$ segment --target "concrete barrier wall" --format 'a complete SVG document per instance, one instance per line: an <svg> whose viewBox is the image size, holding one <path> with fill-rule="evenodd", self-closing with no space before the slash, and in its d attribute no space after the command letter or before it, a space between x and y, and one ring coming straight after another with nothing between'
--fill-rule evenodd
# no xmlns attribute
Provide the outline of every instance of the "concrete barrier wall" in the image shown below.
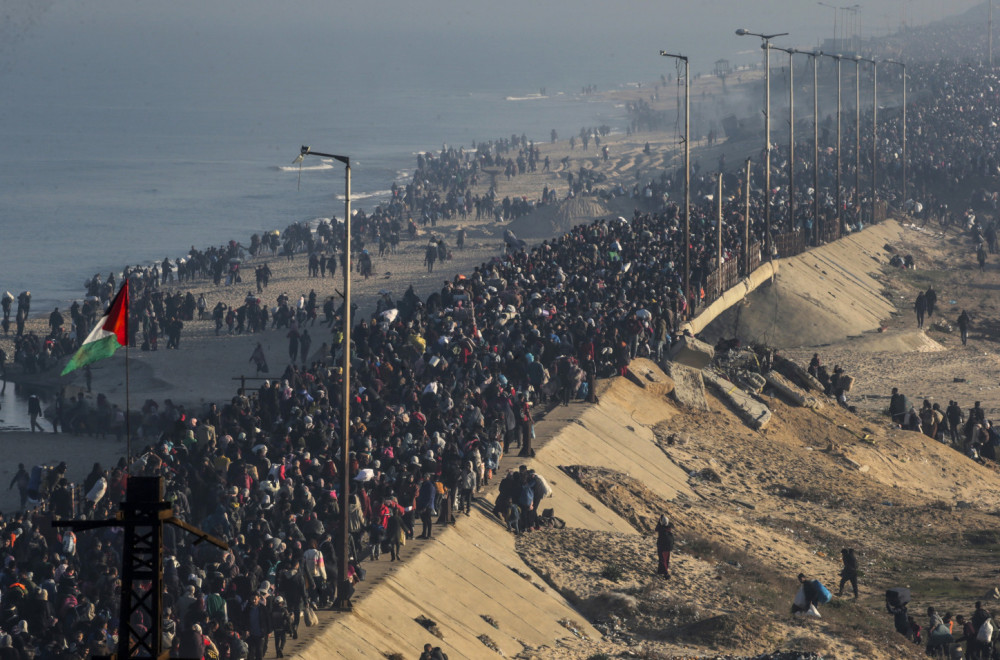
<svg viewBox="0 0 1000 660"><path fill-rule="evenodd" d="M862 328L874 329L886 318L895 312L895 304L884 296L881 284L874 276L888 258L883 246L897 241L903 229L895 220L888 221L795 256L764 263L739 284L729 289L682 327L697 335L735 306L769 280L778 285L768 290L766 302L760 310L746 309L740 326L752 337L765 340L768 344L779 347L800 345L804 336L814 337L816 343L826 343L844 338Z"/></svg>
<svg viewBox="0 0 1000 660"><path fill-rule="evenodd" d="M297 657L309 660L333 658L384 658L395 652L408 659L417 657L424 642L440 646L451 658L485 658L497 656L478 639L486 634L508 658L522 652L525 647L554 647L560 639L575 638L561 621L571 620L579 633L598 640L601 634L581 617L560 593L550 587L516 554L515 539L489 513L496 494L496 481L477 503L471 516L459 515L458 525L442 529L435 525L433 541L410 541L404 549L405 560L355 604L352 614L336 616ZM638 360L637 373L655 372L656 379L647 388L620 377L602 389L599 405L558 407L537 425L538 436L549 438L529 464L552 484L553 496L542 501L541 508L553 508L569 527L635 535L634 527L577 484L560 466L574 465L603 466L635 476L667 501L680 494L695 498L687 483L687 474L657 448L653 427L674 413L662 390L668 380L650 361ZM415 621L422 616L435 621L443 637L437 638ZM413 543L424 545L418 555L411 553ZM504 469L516 468L520 461L505 462ZM498 623L496 629L485 620L484 615Z"/></svg>
<svg viewBox="0 0 1000 660"><path fill-rule="evenodd" d="M692 334L697 335L712 321L725 311L742 300L748 295L768 280L777 275L780 264L780 260L764 263L738 284L726 291L717 299L688 322L682 326L682 330L690 330Z"/></svg>
<svg viewBox="0 0 1000 660"><path fill-rule="evenodd" d="M527 647L541 649L575 637L561 621L572 621L578 633L597 639L601 634L573 609L563 596L544 583L516 553L515 540L490 514L496 482L470 517L461 516L458 525L444 529L436 527L433 542L411 541L404 550L405 559L357 602L353 613L334 617L296 657L312 660L332 658L384 658L396 652L406 658L415 658L426 641L440 647L453 658L475 658L496 656L478 637L487 635L506 657L515 656ZM569 527L635 534L630 524L588 493L559 468L568 465L604 466L636 477L665 500L692 496L685 472L657 448L654 427L677 411L664 397L673 384L650 362L636 359L630 367L640 385L621 377L601 385L600 404L584 408L579 404L553 409L536 427L538 438L549 438L529 463L553 485L554 495L542 503L542 508L552 507ZM876 299L877 283L863 274L874 268L872 248L900 227L887 221L857 245L850 237L790 259L765 264L695 317L689 325L695 334L779 272L809 269L831 279L830 290L863 308L874 319L886 309L885 301ZM435 637L415 620L425 616L436 622L442 638ZM859 300L842 287L860 287L871 294ZM420 554L412 553L412 543L423 544ZM519 460L505 461L504 470L517 465ZM484 619L485 615L496 622L496 628ZM862 252L851 261L850 252Z"/></svg>

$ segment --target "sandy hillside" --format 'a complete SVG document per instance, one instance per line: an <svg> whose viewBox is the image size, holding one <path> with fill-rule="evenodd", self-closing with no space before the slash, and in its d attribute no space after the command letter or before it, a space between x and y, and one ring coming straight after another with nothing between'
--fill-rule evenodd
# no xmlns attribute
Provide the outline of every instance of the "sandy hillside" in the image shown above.
<svg viewBox="0 0 1000 660"><path fill-rule="evenodd" d="M587 658L596 653L637 653L660 658L686 658L727 652L749 654L787 650L814 651L833 658L917 658L920 650L896 635L882 605L885 587L907 585L915 591L914 612L929 605L961 613L996 584L991 557L1000 539L993 522L1000 505L1000 475L918 434L889 430L883 419L859 417L828 405L818 413L764 397L776 416L764 432L751 431L719 400L709 394L709 411L689 410L672 401L670 380L651 363L638 360L633 370L654 375L661 388L644 388L623 377L603 384L600 404L555 409L556 417L538 425L544 443L532 465L552 483L555 493L545 504L567 523L565 529L535 531L515 539L493 520L488 508L495 491L481 494L474 515L416 552L407 547L404 564L372 587L353 616L334 616L331 627L302 649L301 657L380 657L398 653L407 658L425 639L460 657L489 657L487 640L506 656L526 658ZM803 571L836 589L841 547L857 548L863 570L861 599L838 599L823 608L822 620L803 620L788 613L797 573ZM668 513L679 528L673 580L655 577L653 525L660 513ZM426 617L437 623L437 635L427 632L418 621Z"/></svg>
<svg viewBox="0 0 1000 660"><path fill-rule="evenodd" d="M806 363L816 351L827 365L840 364L857 376L857 388L852 394L852 404L878 413L886 408L892 387L899 387L918 408L924 398L947 407L949 400L957 400L964 410L980 399L988 417L1000 417L1000 382L996 377L1000 364L997 341L1000 336L1000 304L994 292L1000 287L1000 268L994 255L985 272L980 272L968 237L950 229L946 234L929 226L924 229L908 225L890 246L897 253L915 255L917 268L913 270L888 269L883 263L877 278L893 307L881 321L882 333L874 327L864 327L847 341L823 347L822 342L799 342L786 353ZM917 293L934 287L939 301L934 316L926 319L923 330L917 328L913 305ZM968 345L962 347L956 322L963 309L973 318Z"/></svg>
<svg viewBox="0 0 1000 660"><path fill-rule="evenodd" d="M994 515L1000 510L1000 477L993 467L976 465L950 448L919 434L892 429L878 407L855 415L828 403L819 412L790 406L777 398L762 397L775 415L765 431L751 432L721 401L709 394L709 412L688 409L673 401L670 380L649 363L635 362L633 372L655 374L656 385L641 389L626 378L605 383L599 406L580 406L538 426L546 443L533 463L556 486L551 506L567 521L566 529L534 532L514 540L495 527L490 542L515 548L527 579L541 578L603 634L601 640L568 638L542 648L526 643L519 657L588 657L595 653L637 652L667 659L725 652L811 651L838 658L918 658L919 649L896 635L882 605L884 588L909 585L914 591L914 613L930 606L962 613L997 584L991 557L1000 546ZM865 287L886 293L884 319L867 309L851 318L843 341L819 348L825 359L848 365L857 377L855 401L867 390L884 390L894 381L913 388L954 386L945 374L965 361L969 388L985 387L992 370L982 368L983 353L994 354L974 330L975 348L958 349L950 332L915 332L910 314L894 315L892 302L909 305L910 291L937 272L885 270L890 248L921 253L921 264L934 254L945 264L963 251L962 238L934 236L904 227L888 238L874 231L856 237L868 263ZM835 599L818 622L788 615L796 572L807 572L836 590L840 547L857 548L863 571L860 601ZM666 583L654 577L652 525L664 511L678 524L675 578ZM953 272L958 279L941 297L950 306L972 305L949 292L987 288L996 273L980 274L959 266ZM989 327L994 311L980 298L977 325ZM797 268L818 267L834 258L821 252ZM829 301L814 305L824 314L846 316ZM784 351L807 360L811 347ZM891 367L868 361L894 356ZM939 369L928 369L925 358L941 360ZM448 635L434 643L450 644Z"/></svg>

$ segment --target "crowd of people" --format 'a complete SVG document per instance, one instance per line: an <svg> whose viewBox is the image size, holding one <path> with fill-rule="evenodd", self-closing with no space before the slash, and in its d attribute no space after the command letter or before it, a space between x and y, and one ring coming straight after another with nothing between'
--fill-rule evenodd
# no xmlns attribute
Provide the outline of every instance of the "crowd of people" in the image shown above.
<svg viewBox="0 0 1000 660"><path fill-rule="evenodd" d="M984 464L1000 461L1000 432L986 415L980 401L976 401L972 407L965 412L957 401L951 400L943 411L939 403L924 399L919 409L897 388L893 388L888 411L894 425L905 430L920 432L961 452L972 460Z"/></svg>
<svg viewBox="0 0 1000 660"><path fill-rule="evenodd" d="M164 644L182 657L261 658L267 650L281 656L286 637L296 637L302 620L365 577L365 561L402 560L407 541L432 538L435 527L454 524L492 478L502 482L492 510L517 534L534 527L550 487L527 467L502 473L501 458L514 450L532 456L533 407L594 397L596 378L620 375L635 356L662 357L685 317L699 304L708 273L718 267L714 205L704 202L691 208L691 297L682 292L684 251L682 211L667 193L679 179L668 173L632 192L658 200L654 210L636 211L629 221L600 219L530 249L514 247L468 274L455 276L423 301L410 292L397 304L360 320L352 331L350 454L341 454L342 377L338 341L330 353L311 363L301 345L306 323L315 322L320 304L314 296L278 299L279 313L271 313L260 297L267 285L266 263L255 267L257 289L237 311L215 306L216 331L253 332L272 327L288 331L291 364L256 390L240 390L228 401L191 410L171 402L146 401L134 429L143 449L131 464L96 465L81 484L69 484L65 466L21 468L10 484L21 492L22 512L0 519L0 648L39 658L80 658L109 651L116 643L121 531L113 529L76 534L48 526L50 517L108 518L124 495L128 474L163 476L175 514L230 544L225 552L170 530L164 567ZM310 275L323 277L343 266L336 223L312 229L299 222L283 232L252 236L248 250L235 241L152 266L124 269L131 295L130 343L154 351L162 335L178 349L183 323L209 314L201 299L162 288L169 282L211 277L218 286L240 284L243 259L307 254ZM915 188L997 169L995 132L989 131L1000 89L996 75L966 64L921 63L908 148ZM515 205L471 193L484 167L500 167L511 176L539 167L537 147L523 136L420 156L412 183L394 187L391 202L351 219L360 252L378 244L380 257L391 253L405 228L472 213L509 219ZM50 316L49 337L23 332L31 300L18 298L16 363L46 369L84 338L120 282L113 274L87 282L87 300L70 308L71 327L56 309ZM966 416L928 403L918 412L895 392L889 410L898 424L958 444L975 459L995 458L1000 439L977 405ZM122 433L125 414L103 399L92 412L82 398L69 402L71 417L104 432ZM742 251L742 200L731 199L724 209L723 262ZM339 517L346 510L350 522L348 575L338 575ZM751 241L763 241L762 196L751 197ZM663 520L665 538L658 542L661 575L668 576L672 531ZM341 312L330 299L322 309L331 334L343 332ZM702 172L694 180L699 200L711 191L711 178ZM848 226L863 225L858 209L844 206ZM596 181L577 177L577 193L593 193ZM9 332L12 299L3 298L4 331ZM828 215L836 197L827 189L821 206ZM891 173L896 162L887 150L880 167ZM801 232L814 222L802 202ZM824 180L832 180L828 153L824 156ZM346 470L352 485L347 493L340 486ZM898 202L887 182L883 198Z"/></svg>
<svg viewBox="0 0 1000 660"><path fill-rule="evenodd" d="M363 576L362 561L377 559L383 550L396 559L419 518L426 539L437 525L455 524L456 510L468 512L473 494L498 473L500 457L514 449L531 456L532 405L592 394L596 376L620 374L631 358L655 353L654 329L668 319L672 329L679 292L677 274L666 262L679 229L676 217L638 216L630 223L599 221L529 251L519 250L450 280L424 302L409 295L395 308L359 322L353 331L352 455L339 456L341 376L337 354L302 368L293 364L255 391L241 391L226 404L190 411L177 404L146 402L137 433L147 445L134 465L97 466L81 487L81 513L98 519L110 514L124 493L125 472L164 476L177 515L230 542L229 553L194 545L180 534L169 533L164 598L175 634L170 642L187 650L209 638L223 657L238 657L245 642L250 657L259 657L268 638L280 647L274 618L279 596L291 614L290 634L296 634L301 610L331 602L338 584L336 519L346 506L351 520L350 580ZM57 534L22 513L8 543L6 616L26 623L33 645L95 653L109 645L109 613L116 611L115 532L82 533L67 551L67 533ZM547 487L537 475L518 470L503 477L495 509L517 532L532 528ZM28 505L44 498L52 515L70 517L71 488L58 470L38 470L47 486L25 485ZM45 598L58 615L27 620L27 613ZM343 469L349 471L354 488L345 494L339 486Z"/></svg>
<svg viewBox="0 0 1000 660"><path fill-rule="evenodd" d="M961 614L956 615L951 612L939 613L933 605L926 609L927 625L923 626L910 612L908 598L901 603L897 593L901 592L908 597L908 590L896 590L888 592L886 609L893 617L896 631L914 643L924 646L927 656L943 658L964 658L970 660L992 660L995 652L997 626L990 611L986 609L981 601L976 601L972 614L967 617Z"/></svg>

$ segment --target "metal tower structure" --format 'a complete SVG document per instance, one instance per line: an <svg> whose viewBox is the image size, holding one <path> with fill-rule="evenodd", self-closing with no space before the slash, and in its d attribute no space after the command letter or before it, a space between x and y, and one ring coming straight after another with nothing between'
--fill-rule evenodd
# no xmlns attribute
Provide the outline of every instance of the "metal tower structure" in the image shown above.
<svg viewBox="0 0 1000 660"><path fill-rule="evenodd" d="M163 499L163 481L161 477L128 477L125 497L114 519L89 521L77 520L52 522L54 527L82 531L117 526L124 530L121 599L118 630L118 650L108 659L143 658L167 659L170 651L161 649L161 602L162 588L163 528L165 522L181 528L197 537L196 543L206 541L224 550L229 550L226 543L174 517L171 504Z"/></svg>

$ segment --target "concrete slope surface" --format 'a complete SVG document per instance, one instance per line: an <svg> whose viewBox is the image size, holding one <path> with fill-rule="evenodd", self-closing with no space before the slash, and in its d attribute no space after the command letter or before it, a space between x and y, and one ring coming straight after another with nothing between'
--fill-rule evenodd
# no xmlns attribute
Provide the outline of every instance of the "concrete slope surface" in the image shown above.
<svg viewBox="0 0 1000 660"><path fill-rule="evenodd" d="M538 426L540 447L530 466L547 478L555 493L541 503L566 522L566 529L544 529L513 537L491 514L495 488L481 494L470 517L460 516L457 526L436 530L434 540L407 543L405 563L367 591L352 614L338 615L295 655L304 658L415 658L425 642L441 647L451 657L582 658L637 649L669 658L716 652L822 649L828 658L912 658L918 647L899 643L880 598L888 586L911 584L919 604L955 608L987 591L994 539L992 511L1000 510L1000 476L921 434L892 431L880 419L859 417L829 402L821 412L762 397L774 414L768 428L754 432L713 393L708 396L709 410L687 408L669 398L669 379L650 361L635 361L633 369L650 387L623 376L601 384L600 403L558 406ZM857 549L864 574L861 600L836 600L822 608L824 619L804 621L787 613L800 570L837 590L842 546ZM657 578L654 527L664 513L676 524L671 581ZM935 590L941 566L955 564L962 578L946 594ZM432 619L437 635L418 622Z"/></svg>
<svg viewBox="0 0 1000 660"><path fill-rule="evenodd" d="M1000 474L993 463L979 465L951 447L919 433L896 430L882 412L890 385L901 384L916 403L944 382L961 393L963 407L995 384L995 357L980 340L999 306L982 297L1000 275L959 269L953 275L969 281L941 296L955 309L979 304L978 324L967 348L946 333L913 331L912 315L902 315L917 288L946 287L933 273L880 271L875 263L883 244L899 240L903 249L921 249L920 262L955 259L922 235L894 236L891 224L851 237L867 255L853 259L831 252L801 265L814 271L798 300L818 316L798 326L800 345L819 345L828 329L814 327L815 318L844 317L844 336L856 337L872 327L889 328L835 346L783 351L802 366L816 349L827 363L838 362L859 378L849 398L860 406L854 414L827 397L820 411L788 404L767 387L759 398L773 414L768 427L754 431L711 389L697 408L678 403L673 380L648 360L634 360L627 376L599 383L599 404L575 403L550 409L537 425L537 457L505 460L503 471L526 463L545 476L555 491L540 507L553 509L567 526L512 536L491 516L496 481L456 527L436 531L434 541L406 544L404 564L369 587L352 614L334 616L315 638L295 649L299 657L416 658L425 642L440 646L453 658L588 658L596 655L670 658L743 657L782 652L867 660L923 657L923 649L896 633L884 606L885 589L905 585L913 591L913 616L929 607L970 615L973 603L996 588L995 557L999 549ZM836 594L817 620L789 614L799 572L822 582ZM669 580L657 575L656 521L666 514L676 527ZM860 571L858 599L838 595L841 548L855 549ZM416 620L422 616L435 621L437 637Z"/></svg>
<svg viewBox="0 0 1000 660"><path fill-rule="evenodd" d="M508 657L528 649L579 641L578 635L597 640L600 636L556 589L550 588L515 552L515 538L491 514L496 491L494 487L480 495L470 518L460 514L457 526L436 530L434 541L415 540L406 544L424 544L420 552L361 598L350 615L336 617L296 658L343 658L383 657L397 652L408 658L427 641L441 647L450 657L471 658L495 654L479 638L485 635ZM542 501L541 509L551 508L569 527L611 533L637 535L630 524L566 475L561 465L607 465L632 473L651 485L662 498L693 497L684 472L657 448L653 427L673 414L664 394L668 379L649 361L636 362L646 373L656 369L658 382L645 389L622 377L606 384L599 405L559 407L537 426L538 434L551 434L530 465L548 480L555 493ZM435 621L441 637L436 637L416 620L422 616ZM497 624L496 628L483 617L488 617Z"/></svg>
<svg viewBox="0 0 1000 660"><path fill-rule="evenodd" d="M902 229L896 221L888 221L797 256L781 260L775 277L770 284L763 285L721 314L702 331L701 336L712 344L720 338L738 337L745 343L756 342L779 348L836 342L865 330L875 329L895 311L895 305L886 295L878 274L891 257L883 246L898 244Z"/></svg>

